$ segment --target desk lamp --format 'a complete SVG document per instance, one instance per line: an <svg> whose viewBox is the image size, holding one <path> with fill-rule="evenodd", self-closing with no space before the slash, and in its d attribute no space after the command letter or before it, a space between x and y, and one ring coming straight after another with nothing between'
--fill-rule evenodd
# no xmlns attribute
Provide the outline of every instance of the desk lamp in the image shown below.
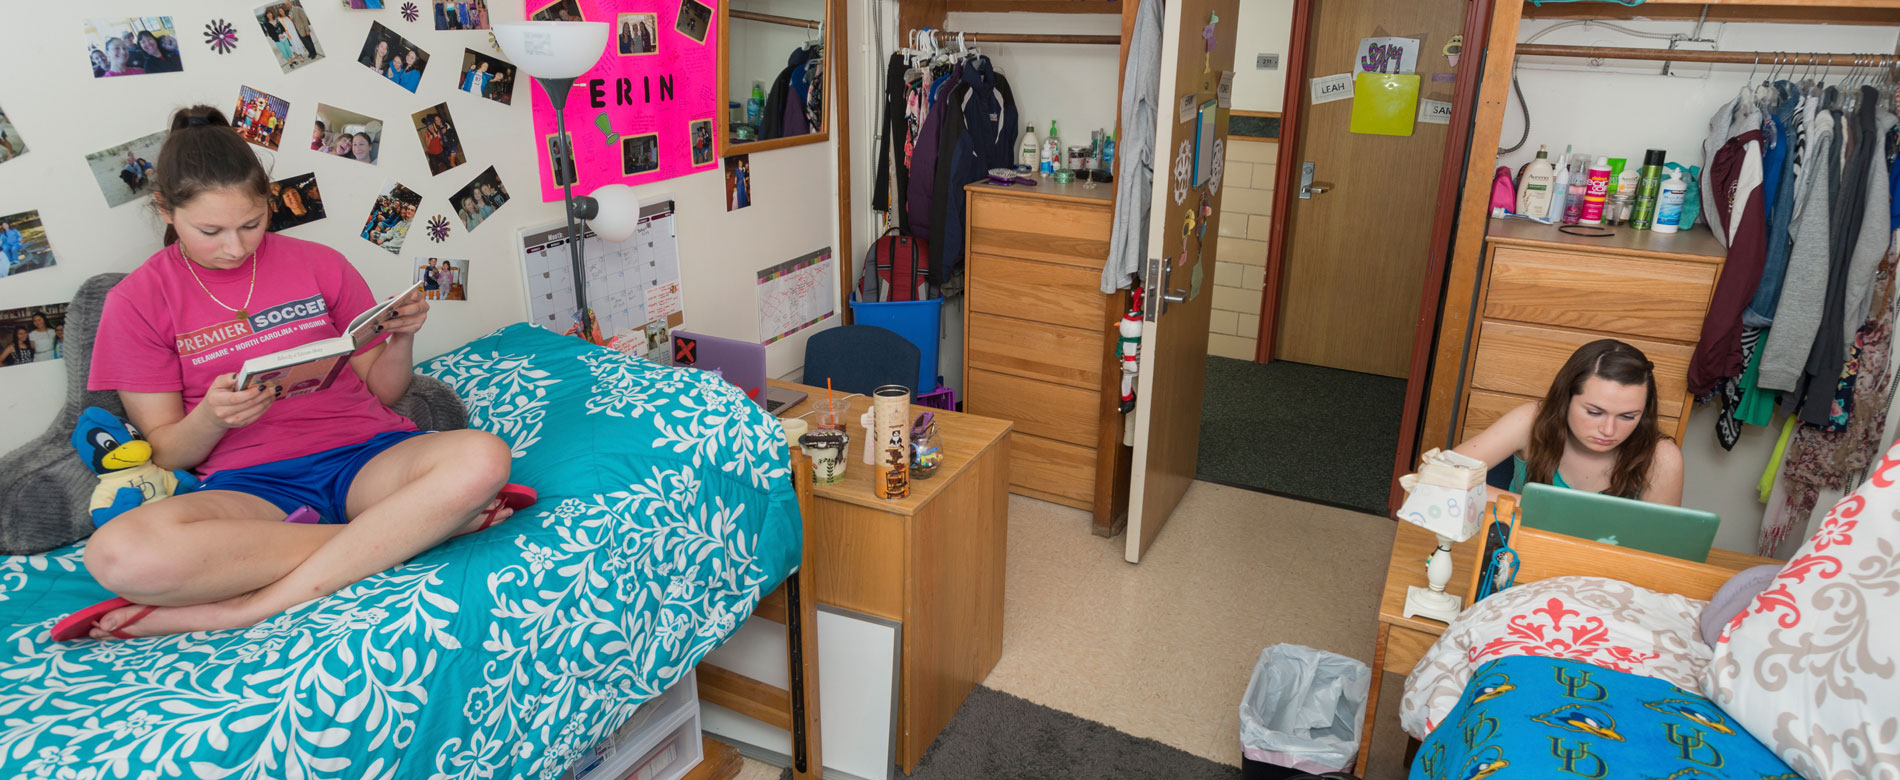
<svg viewBox="0 0 1900 780"><path fill-rule="evenodd" d="M546 93L554 109L562 153L550 163L565 167L554 174L562 179L575 297L576 315L582 336L592 339L598 331L587 299L582 246L584 231L576 222L590 223L599 236L611 242L624 241L634 233L638 223L639 201L632 188L619 183L597 187L590 196L574 196L572 189L574 177L573 145L565 127L565 108L573 83L595 65L606 48L611 26L603 22L571 22L527 21L496 23L493 30L501 50L523 72L534 78Z"/></svg>
<svg viewBox="0 0 1900 780"><path fill-rule="evenodd" d="M1449 623L1463 608L1463 598L1445 591L1454 570L1452 546L1470 539L1480 528L1486 492L1484 463L1454 452L1431 450L1423 458L1419 473L1402 478L1400 484L1410 492L1398 518L1437 534L1438 545L1426 564L1428 588L1409 586L1403 613L1404 617L1421 616Z"/></svg>

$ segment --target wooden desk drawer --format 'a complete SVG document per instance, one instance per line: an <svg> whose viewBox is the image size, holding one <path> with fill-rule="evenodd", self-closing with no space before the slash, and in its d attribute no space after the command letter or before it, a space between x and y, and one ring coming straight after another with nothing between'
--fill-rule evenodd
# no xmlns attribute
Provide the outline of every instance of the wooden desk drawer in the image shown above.
<svg viewBox="0 0 1900 780"><path fill-rule="evenodd" d="M1439 637L1435 635L1395 626L1389 629L1382 665L1383 671L1406 675L1410 674L1424 654Z"/></svg>
<svg viewBox="0 0 1900 780"><path fill-rule="evenodd" d="M1036 199L971 195L968 218L970 234L967 251L1059 263L1091 269L1099 275L1108 252L1111 211L1107 206L1086 206Z"/></svg>
<svg viewBox="0 0 1900 780"><path fill-rule="evenodd" d="M1014 421L1017 431L1085 447L1096 445L1099 423L1100 389L1088 390L1018 377L979 368L972 368L967 372L965 405L967 413Z"/></svg>
<svg viewBox="0 0 1900 780"><path fill-rule="evenodd" d="M1719 267L1708 264L1564 253L1505 246L1496 248L1483 312L1486 317L1664 339L1697 341Z"/></svg>
<svg viewBox="0 0 1900 780"><path fill-rule="evenodd" d="M1541 398L1562 365L1577 348L1603 337L1595 334L1487 320L1482 323L1471 383L1473 388L1523 396ZM1660 417L1677 418L1683 416L1687 369L1694 347L1629 338L1622 340L1642 351L1655 366Z"/></svg>
<svg viewBox="0 0 1900 780"><path fill-rule="evenodd" d="M1471 390L1468 395L1466 410L1458 440L1461 444L1482 432L1500 417L1523 403L1539 400L1525 397L1506 395L1480 390ZM1662 434L1680 438L1678 431L1679 418L1658 416L1658 429Z"/></svg>
<svg viewBox="0 0 1900 780"><path fill-rule="evenodd" d="M1010 484L1084 502L1093 502L1096 465L1096 450L1021 432L1012 433L1011 447Z"/></svg>
<svg viewBox="0 0 1900 780"><path fill-rule="evenodd" d="M985 314L972 314L969 321L968 367L987 369L1007 374L1099 391L1102 381L1102 369L1107 347L1105 333Z"/></svg>
<svg viewBox="0 0 1900 780"><path fill-rule="evenodd" d="M993 255L973 254L970 259L968 292L970 311L1050 323L1101 332L1107 324L1106 311L1107 296L1099 291L1100 269L1028 261Z"/></svg>

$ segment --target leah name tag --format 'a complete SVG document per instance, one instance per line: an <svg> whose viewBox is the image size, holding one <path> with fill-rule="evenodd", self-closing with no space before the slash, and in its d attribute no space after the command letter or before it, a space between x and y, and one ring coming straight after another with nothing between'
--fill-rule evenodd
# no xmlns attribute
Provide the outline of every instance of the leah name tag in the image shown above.
<svg viewBox="0 0 1900 780"><path fill-rule="evenodd" d="M1421 98L1416 119L1419 123L1447 124L1451 122L1453 104L1449 102Z"/></svg>
<svg viewBox="0 0 1900 780"><path fill-rule="evenodd" d="M1345 73L1327 76L1315 77L1310 80L1311 103L1318 104L1353 98L1353 74Z"/></svg>

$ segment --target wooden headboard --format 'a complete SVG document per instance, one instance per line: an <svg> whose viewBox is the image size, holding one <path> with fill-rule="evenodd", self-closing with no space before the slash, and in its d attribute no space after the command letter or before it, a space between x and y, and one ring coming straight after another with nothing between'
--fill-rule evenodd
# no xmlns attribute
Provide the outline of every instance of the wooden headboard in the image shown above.
<svg viewBox="0 0 1900 780"><path fill-rule="evenodd" d="M1708 563L1699 563L1526 527L1520 523L1510 542L1520 562L1516 580L1518 584L1562 576L1594 576L1616 579L1659 592L1674 593L1700 600L1709 600L1736 572L1761 564L1782 565L1784 561L1721 550L1711 550ZM1519 509L1515 496L1504 495L1494 501L1495 511L1486 510L1487 521L1469 569L1470 577L1466 592L1467 604L1475 603L1482 565L1483 548L1493 523L1507 523Z"/></svg>

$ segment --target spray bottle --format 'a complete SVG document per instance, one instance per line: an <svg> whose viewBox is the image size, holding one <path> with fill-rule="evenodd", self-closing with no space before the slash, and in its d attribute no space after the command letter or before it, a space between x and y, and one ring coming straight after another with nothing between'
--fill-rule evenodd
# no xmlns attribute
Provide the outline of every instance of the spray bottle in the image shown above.
<svg viewBox="0 0 1900 780"><path fill-rule="evenodd" d="M746 105L746 123L755 127L762 127L762 122L765 97L762 83L755 81Z"/></svg>
<svg viewBox="0 0 1900 780"><path fill-rule="evenodd" d="M1053 119L1049 131L1043 142L1040 158L1040 170L1045 173L1053 173L1057 167L1063 167L1063 149L1058 135L1057 124Z"/></svg>
<svg viewBox="0 0 1900 780"><path fill-rule="evenodd" d="M1662 181L1665 159L1665 150L1651 149L1646 151L1644 163L1640 171L1630 224L1632 228L1640 230L1651 229L1657 213L1657 198Z"/></svg>
<svg viewBox="0 0 1900 780"><path fill-rule="evenodd" d="M1586 155L1580 154L1570 158L1564 206L1563 218L1564 224L1580 224L1585 197L1587 170L1590 164Z"/></svg>
<svg viewBox="0 0 1900 780"><path fill-rule="evenodd" d="M1563 158L1563 165L1558 168L1554 178L1551 191L1552 195L1546 217L1547 221L1554 223L1561 221L1566 215L1566 206L1567 196L1570 180L1570 172L1568 164L1568 151Z"/></svg>

